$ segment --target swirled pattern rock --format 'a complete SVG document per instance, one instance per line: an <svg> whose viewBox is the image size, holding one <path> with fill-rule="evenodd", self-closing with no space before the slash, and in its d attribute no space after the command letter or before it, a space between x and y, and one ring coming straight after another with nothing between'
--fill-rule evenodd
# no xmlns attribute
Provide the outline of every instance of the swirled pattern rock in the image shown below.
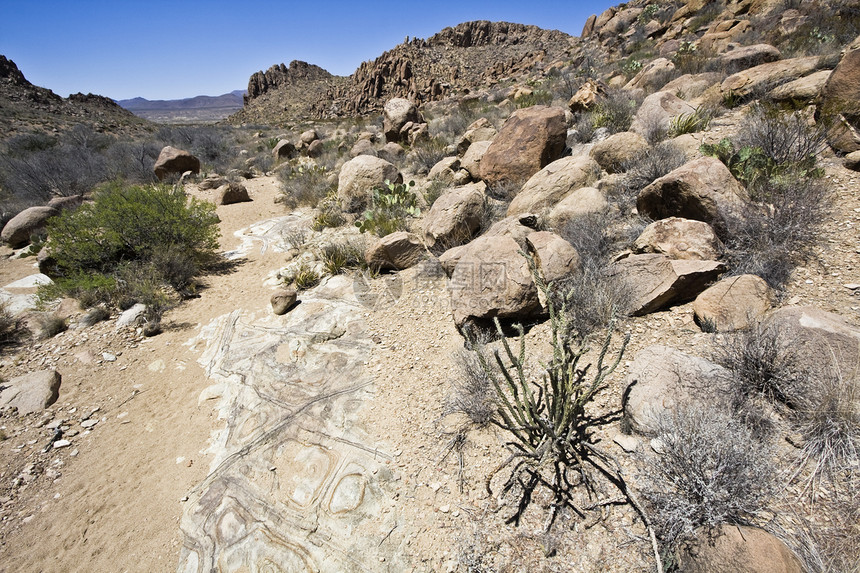
<svg viewBox="0 0 860 573"><path fill-rule="evenodd" d="M372 443L363 429L369 420L364 407L373 388L373 380L364 369L372 343L364 334L361 305L355 299L349 279L337 277L304 294L300 304L285 316L268 315L259 318L241 309L212 321L192 343L205 346L200 359L214 385L201 394L201 400L218 398L217 409L227 423L212 444L214 458L211 475L190 494L181 524L185 539L178 570L184 573L218 571L274 571L293 572L407 570L408 566L404 544L408 527L400 520L390 488L395 477L385 463L390 457L379 444Z"/></svg>

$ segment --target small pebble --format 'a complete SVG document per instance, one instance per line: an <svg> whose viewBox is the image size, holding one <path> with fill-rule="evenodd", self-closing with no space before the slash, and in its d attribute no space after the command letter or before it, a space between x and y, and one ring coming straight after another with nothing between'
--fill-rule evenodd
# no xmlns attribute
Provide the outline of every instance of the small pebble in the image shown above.
<svg viewBox="0 0 860 573"><path fill-rule="evenodd" d="M68 440L62 439L54 442L53 445L54 449L57 449L67 447L71 445L71 442Z"/></svg>

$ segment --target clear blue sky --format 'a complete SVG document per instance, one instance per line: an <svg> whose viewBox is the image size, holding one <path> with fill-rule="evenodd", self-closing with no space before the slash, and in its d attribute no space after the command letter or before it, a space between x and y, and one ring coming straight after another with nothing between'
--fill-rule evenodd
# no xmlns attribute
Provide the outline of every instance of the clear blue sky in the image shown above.
<svg viewBox="0 0 860 573"><path fill-rule="evenodd" d="M0 53L15 62L29 81L65 97L75 92L94 93L114 98L176 99L198 95L218 95L245 87L252 72L297 59L316 64L338 75L350 75L362 61L371 60L409 37L427 38L443 28L472 20L511 21L559 30L578 36L587 17L617 3L609 1L517 0L364 1L318 0L232 0L166 0L0 0Z"/></svg>

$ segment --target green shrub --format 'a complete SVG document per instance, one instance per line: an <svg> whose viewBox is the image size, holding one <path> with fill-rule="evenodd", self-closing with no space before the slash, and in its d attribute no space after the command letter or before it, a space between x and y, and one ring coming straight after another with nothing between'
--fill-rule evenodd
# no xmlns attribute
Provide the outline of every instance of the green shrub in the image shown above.
<svg viewBox="0 0 860 573"><path fill-rule="evenodd" d="M373 189L369 208L364 213L360 220L355 223L362 233L369 232L381 237L397 231L408 229L407 217L416 217L420 215L420 210L417 206L417 197L409 190L414 184L414 180L406 184L397 184L386 181L385 186Z"/></svg>
<svg viewBox="0 0 860 573"><path fill-rule="evenodd" d="M295 285L298 290L306 290L318 285L321 279L319 274L305 262L303 262L296 271L294 281Z"/></svg>
<svg viewBox="0 0 860 573"><path fill-rule="evenodd" d="M77 297L87 306L107 302L122 306L133 300L151 305L151 311L156 314L166 306L164 287L170 287L184 295L192 286L192 278L214 261L218 242L217 216L213 204L187 197L181 189L162 185L146 186L128 186L116 181L97 190L93 201L72 212L67 211L49 222L47 247L56 263L53 272L55 284L40 288L43 298L63 294Z"/></svg>
<svg viewBox="0 0 860 573"><path fill-rule="evenodd" d="M278 200L290 208L295 208L301 206L316 206L337 186L328 180L331 174L327 168L313 164L309 166L299 166L281 170L278 175L281 182L281 196Z"/></svg>
<svg viewBox="0 0 860 573"><path fill-rule="evenodd" d="M321 252L324 265L327 272L332 275L340 274L347 270L360 268L365 264L364 253L364 245L354 241L346 241L328 244L322 247Z"/></svg>
<svg viewBox="0 0 860 573"><path fill-rule="evenodd" d="M683 134L694 133L707 130L711 120L711 115L704 108L698 107L695 111L673 117L670 122L669 137L676 137Z"/></svg>

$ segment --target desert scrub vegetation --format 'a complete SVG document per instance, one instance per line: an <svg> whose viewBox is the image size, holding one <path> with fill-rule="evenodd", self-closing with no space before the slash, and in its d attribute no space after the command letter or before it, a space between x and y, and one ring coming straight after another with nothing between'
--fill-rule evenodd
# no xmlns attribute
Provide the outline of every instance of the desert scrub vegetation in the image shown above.
<svg viewBox="0 0 860 573"><path fill-rule="evenodd" d="M776 473L773 463L773 449L767 442L757 439L747 427L728 414L709 407L687 405L662 419L658 434L660 455L648 457L642 476L643 492L660 545L661 554L669 570L677 567L677 553L688 542L703 534L707 536L723 524L760 524L766 519L766 510L777 490Z"/></svg>
<svg viewBox="0 0 860 573"><path fill-rule="evenodd" d="M277 200L292 209L301 206L317 206L332 190L336 190L336 183L331 181L331 172L326 167L314 164L285 167L277 173L281 184L281 194Z"/></svg>
<svg viewBox="0 0 860 573"><path fill-rule="evenodd" d="M804 116L797 112L786 112L774 107L758 104L752 107L742 129L734 140L724 139L717 144L701 146L702 152L719 158L746 188L751 198L751 206L742 214L734 214L727 222L727 260L734 274L758 274L779 292L783 289L796 265L810 258L832 204L831 189L822 176L824 171L817 166L817 154L826 143L825 127L820 123L811 127Z"/></svg>
<svg viewBox="0 0 860 573"><path fill-rule="evenodd" d="M446 151L447 145L443 139L437 137L435 138L424 138L420 139L413 144L410 155L412 168L415 173L422 174L428 173L432 167L447 155Z"/></svg>
<svg viewBox="0 0 860 573"><path fill-rule="evenodd" d="M9 309L6 301L0 301L0 344L12 341L19 335L19 322Z"/></svg>
<svg viewBox="0 0 860 573"><path fill-rule="evenodd" d="M686 153L672 142L661 142L637 154L621 166L624 176L621 182L611 190L610 197L623 211L628 212L635 206L639 192L655 180L684 165L687 161Z"/></svg>
<svg viewBox="0 0 860 573"><path fill-rule="evenodd" d="M194 278L215 261L218 244L217 216L213 204L189 198L180 187L161 185L142 186L113 182L94 191L93 202L85 204L76 211L63 213L49 222L47 248L53 263L54 284L39 288L43 298L53 298L60 295L74 296L88 307L104 301L125 309L137 302L147 304L151 322L157 322L168 304L167 287L182 296L189 296L194 290Z"/></svg>
<svg viewBox="0 0 860 573"><path fill-rule="evenodd" d="M328 274L333 275L341 274L347 271L361 268L366 266L364 254L365 250L364 240L350 239L326 244L321 249L321 259L325 269Z"/></svg>
<svg viewBox="0 0 860 573"><path fill-rule="evenodd" d="M414 180L406 184L386 181L384 186L377 187L372 190L369 207L355 223L362 233L368 232L381 237L397 231L408 230L409 226L408 219L420 215L420 210L417 204L417 196L409 189L414 186Z"/></svg>
<svg viewBox="0 0 860 573"><path fill-rule="evenodd" d="M639 99L622 90L611 90L599 98L591 110L578 113L574 120L574 127L578 134L579 141L585 143L590 142L596 129L604 128L611 134L630 130L635 114L641 103Z"/></svg>

